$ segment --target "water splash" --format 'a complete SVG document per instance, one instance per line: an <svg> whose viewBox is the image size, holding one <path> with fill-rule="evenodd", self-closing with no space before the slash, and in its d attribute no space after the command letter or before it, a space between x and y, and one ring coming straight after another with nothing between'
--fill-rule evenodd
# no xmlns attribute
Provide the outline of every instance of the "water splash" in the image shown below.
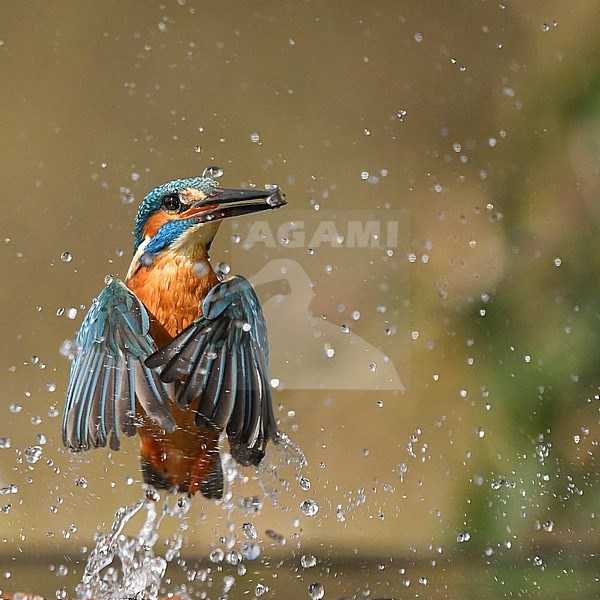
<svg viewBox="0 0 600 600"><path fill-rule="evenodd" d="M161 504L161 496L152 486L145 486L146 497L133 504L118 509L109 532L97 534L95 547L88 558L81 583L75 588L79 600L157 600L168 564L178 557L188 525L185 520L192 501L188 496L166 494ZM209 556L209 562L218 564L227 563L238 567L238 575L245 573L246 568L241 562L257 560L261 554L258 533L251 522L246 521L242 527L243 538L234 533L233 514L240 509L245 516L253 516L260 513L263 505L263 498L259 496L237 497L233 491L236 481L245 479L230 454L223 452L221 456L225 483L224 495L219 503L226 516L228 534L220 539L224 547L214 547ZM282 490L291 491L292 484L285 478L286 467L294 465L294 476L290 482L308 481L301 473L307 462L301 449L285 434L280 434L274 444L274 452L270 453L258 469L259 482L265 494L276 508L278 496ZM165 517L174 518L180 522L176 533L165 542L166 548L162 555L154 549L160 536L159 529ZM127 535L123 531L134 516L145 511L144 523L135 535ZM264 535L283 546L286 542L285 536L269 529ZM225 597L235 582L235 577L224 576L222 583ZM196 572L189 571L188 581L198 580Z"/></svg>
<svg viewBox="0 0 600 600"><path fill-rule="evenodd" d="M288 465L295 465L296 475L297 481L309 481L302 475L302 471L308 464L304 454L298 445L290 438L285 434L280 432L274 441L274 445L279 461L277 461L271 456L269 460L265 460L259 465L258 470L259 482L265 494L271 501L276 508L278 505L278 495L281 488L287 491L290 489L290 483L278 473L283 472Z"/></svg>
<svg viewBox="0 0 600 600"><path fill-rule="evenodd" d="M81 582L76 589L77 597L83 600L113 600L135 598L146 600L157 600L162 579L168 565L178 554L182 544L182 536L188 525L182 522L178 531L169 542L164 557L154 553L154 546L159 537L159 528L166 515L183 521L191 505L189 498L181 496L171 505L167 496L164 500L160 514L158 510L159 494L152 488L148 488L146 498L132 505L118 509L109 533L96 535L96 546L89 556ZM126 536L123 531L128 522L144 508L146 512L146 518L138 533L132 536Z"/></svg>

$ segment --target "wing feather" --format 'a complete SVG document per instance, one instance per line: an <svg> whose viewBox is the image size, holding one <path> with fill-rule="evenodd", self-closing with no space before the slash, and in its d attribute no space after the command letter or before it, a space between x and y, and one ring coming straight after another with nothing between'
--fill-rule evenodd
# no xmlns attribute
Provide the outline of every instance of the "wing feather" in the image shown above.
<svg viewBox="0 0 600 600"><path fill-rule="evenodd" d="M135 421L135 398L133 366L130 364L131 360L122 357L125 362L125 368L120 369L116 369L116 382L115 386L116 408L116 415L120 429L125 435L130 436L134 435L136 430Z"/></svg>
<svg viewBox="0 0 600 600"><path fill-rule="evenodd" d="M72 363L63 418L63 442L72 450L86 450L92 447L105 447L109 438L111 448L118 449L120 432L129 436L135 434L135 396L139 396L141 406L151 418L167 431L171 431L176 427L169 406L169 388L161 381L157 372L141 362L156 351L156 346L149 333L150 321L148 313L139 299L120 280L112 280L93 302L83 322L76 339L78 351Z"/></svg>

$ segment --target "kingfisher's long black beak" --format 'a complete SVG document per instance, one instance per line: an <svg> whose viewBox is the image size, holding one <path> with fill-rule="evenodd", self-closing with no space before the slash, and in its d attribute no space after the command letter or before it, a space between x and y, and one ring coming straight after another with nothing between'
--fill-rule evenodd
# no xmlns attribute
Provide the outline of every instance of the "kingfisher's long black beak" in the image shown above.
<svg viewBox="0 0 600 600"><path fill-rule="evenodd" d="M266 190L242 189L231 189L219 188L209 197L192 205L186 215L193 214L194 218L201 222L223 219L257 212L265 210L278 208L286 204L285 196L278 187L274 186L272 189Z"/></svg>

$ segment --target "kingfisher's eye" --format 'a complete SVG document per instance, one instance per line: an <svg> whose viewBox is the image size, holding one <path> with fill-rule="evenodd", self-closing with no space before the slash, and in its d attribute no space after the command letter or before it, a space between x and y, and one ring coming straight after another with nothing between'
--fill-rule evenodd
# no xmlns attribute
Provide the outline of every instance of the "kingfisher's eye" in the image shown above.
<svg viewBox="0 0 600 600"><path fill-rule="evenodd" d="M162 205L166 210L171 211L178 211L181 206L181 202L177 194L171 194L164 197L162 201Z"/></svg>

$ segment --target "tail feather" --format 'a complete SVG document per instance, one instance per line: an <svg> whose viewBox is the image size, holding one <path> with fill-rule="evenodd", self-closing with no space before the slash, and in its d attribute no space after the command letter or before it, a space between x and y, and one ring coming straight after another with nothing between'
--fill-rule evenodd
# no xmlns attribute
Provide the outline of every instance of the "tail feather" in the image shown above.
<svg viewBox="0 0 600 600"><path fill-rule="evenodd" d="M205 498L213 500L218 500L222 498L224 489L224 477L222 465L219 453L215 452L211 460L211 463L203 477L199 487L191 490L189 485L179 485L171 480L167 472L158 470L151 460L141 456L141 466L144 482L152 486L157 489L163 489L172 492L188 493L192 495L199 489Z"/></svg>
<svg viewBox="0 0 600 600"><path fill-rule="evenodd" d="M141 468L145 484L151 485L157 489L163 489L174 492L177 491L177 486L169 481L164 474L156 469L151 460L141 457Z"/></svg>

